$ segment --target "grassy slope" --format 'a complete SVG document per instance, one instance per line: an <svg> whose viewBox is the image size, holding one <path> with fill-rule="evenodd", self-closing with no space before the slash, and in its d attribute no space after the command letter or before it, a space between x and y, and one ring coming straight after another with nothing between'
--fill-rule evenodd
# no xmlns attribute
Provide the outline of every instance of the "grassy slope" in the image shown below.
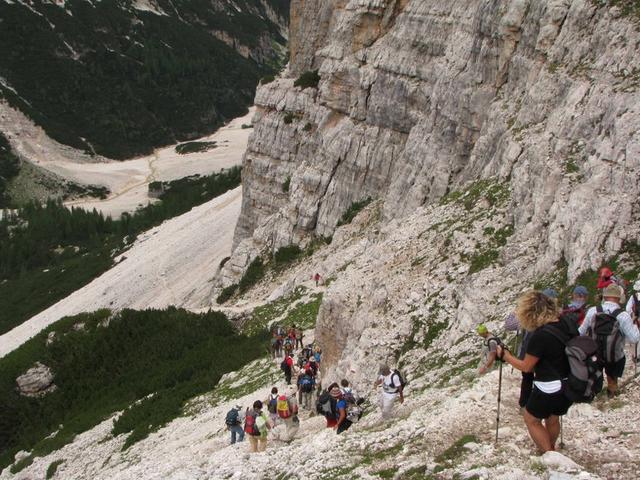
<svg viewBox="0 0 640 480"><path fill-rule="evenodd" d="M264 353L266 337L263 333L250 337L238 335L222 313L214 312L199 315L172 308L161 311L124 311L114 316L108 310L62 319L0 361L0 469L11 463L14 455L20 449L33 450L35 455L45 454L71 441L76 434L90 428L116 412L153 393L154 395L130 408L114 423L113 434L129 434L125 447L143 438L181 413L183 404L187 399L212 389L224 373L235 370ZM18 395L15 386L15 378L33 365L38 360L51 368L55 375L56 391L40 399L32 399ZM55 340L47 347L46 340L50 332L55 332ZM30 458L15 467L16 471L31 462ZM41 440L61 426L56 436Z"/></svg>

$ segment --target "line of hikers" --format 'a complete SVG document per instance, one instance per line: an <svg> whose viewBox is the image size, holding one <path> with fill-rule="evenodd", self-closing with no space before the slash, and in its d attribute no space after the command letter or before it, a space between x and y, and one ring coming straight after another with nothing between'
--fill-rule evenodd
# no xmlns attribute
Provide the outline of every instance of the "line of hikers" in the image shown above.
<svg viewBox="0 0 640 480"><path fill-rule="evenodd" d="M300 403L305 408L310 408L310 399L314 392L303 392L300 382L297 386L286 386L281 393L277 387L272 387L271 392L265 400L256 400L251 407L242 412L242 405L237 405L228 412L225 420L227 427L231 434L231 444L243 441L246 433L250 442L250 451L255 452L265 451L267 444L268 432L280 423L285 426L285 441L290 442L295 438L300 426ZM338 435L349 429L353 423L357 423L365 412L366 399L359 396L353 389L347 379L342 379L340 383L333 383L324 391L316 396L315 411L310 415L319 414L325 416L327 428L333 428ZM383 419L391 418L393 405L398 401L404 403L403 390L406 384L400 372L385 365L381 367L379 376L374 383L375 387L382 386L379 403ZM304 394L311 393L306 404ZM309 370L305 370L305 375L309 375ZM298 395L303 395L300 402Z"/></svg>
<svg viewBox="0 0 640 480"><path fill-rule="evenodd" d="M271 353L274 359L276 358L280 358L284 355L288 355L298 348L303 348L303 330L300 328L296 328L295 324L287 329L280 325L277 325L272 328L271 335Z"/></svg>
<svg viewBox="0 0 640 480"><path fill-rule="evenodd" d="M598 294L595 306L588 306L589 291L583 286L576 286L573 291L571 302L563 307L559 306L557 292L550 287L542 291L530 290L518 298L516 310L505 319L505 330L518 332L519 343L514 354L482 324L477 327L477 333L485 339L479 374L487 372L496 360L507 363L522 372L519 403L531 438L542 453L555 449L561 428L560 417L566 414L572 403L590 403L603 388L603 370L607 380L607 395L610 399L618 393L618 381L623 375L626 363L625 342L633 344L632 361L637 364L637 346L640 339L640 279L633 284L633 292L627 302L623 282L615 277L609 268L601 269L597 286ZM500 371L498 401L498 425L501 381Z"/></svg>

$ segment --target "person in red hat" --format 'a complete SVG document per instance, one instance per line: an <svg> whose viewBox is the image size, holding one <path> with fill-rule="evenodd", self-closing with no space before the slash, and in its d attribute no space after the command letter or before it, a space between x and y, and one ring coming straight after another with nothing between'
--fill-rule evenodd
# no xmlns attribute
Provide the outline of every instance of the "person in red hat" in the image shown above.
<svg viewBox="0 0 640 480"><path fill-rule="evenodd" d="M597 286L597 290L602 290L613 283L614 283L613 272L607 267L603 267L600 271Z"/></svg>

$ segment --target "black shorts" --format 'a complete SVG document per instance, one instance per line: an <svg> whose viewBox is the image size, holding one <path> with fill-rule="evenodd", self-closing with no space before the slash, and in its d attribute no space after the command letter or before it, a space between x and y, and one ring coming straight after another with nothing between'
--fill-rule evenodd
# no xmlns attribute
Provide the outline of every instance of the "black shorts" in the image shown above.
<svg viewBox="0 0 640 480"><path fill-rule="evenodd" d="M622 378L626 362L626 356L623 356L619 361L611 363L607 363L604 368L606 375L612 378Z"/></svg>
<svg viewBox="0 0 640 480"><path fill-rule="evenodd" d="M544 393L534 386L530 396L526 405L526 409L530 414L539 419L545 419L552 415L559 416L566 414L572 403L569 399L567 399L561 391L551 394Z"/></svg>

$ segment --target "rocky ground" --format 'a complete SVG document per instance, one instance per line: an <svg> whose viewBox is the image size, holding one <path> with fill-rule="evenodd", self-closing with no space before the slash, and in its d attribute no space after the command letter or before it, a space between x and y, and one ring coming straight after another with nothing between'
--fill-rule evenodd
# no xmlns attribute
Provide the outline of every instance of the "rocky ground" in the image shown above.
<svg viewBox="0 0 640 480"><path fill-rule="evenodd" d="M539 457L527 434L517 404L520 373L504 367L499 442L495 442L498 377L497 367L483 377L476 375L481 342L473 332L476 324L484 320L494 332L502 333L502 321L520 291L539 281L557 283L558 271L541 279L526 262L527 242L512 245L500 239L507 226L506 205L495 185L472 186L437 205L419 209L399 226L397 222L383 223L379 203L373 203L350 224L337 230L331 243L282 273L269 272L266 279L230 309L244 317L254 308L254 321L272 322L287 315L298 305L323 294L314 334L323 349L323 384L346 376L374 405L360 423L340 437L325 428L323 418L303 412L300 432L288 443L282 427L273 430L267 453L248 455L248 444L230 446L222 424L228 408L238 403L246 406L264 397L273 384L283 387L277 361L264 359L225 377L209 395L193 400L185 409L185 415L123 452L124 437L111 437L111 419L80 436L71 444L43 458L37 458L31 466L12 476L7 468L0 478L41 478L53 461L61 461L55 478L290 479L306 478L489 479L636 479L640 413L634 408L640 397L639 380L627 376L621 396L611 401L600 398L590 405L574 406L564 420L564 447L560 453ZM397 408L395 419L384 423L375 407L377 392L371 387L381 361L399 366L410 381L405 404ZM325 285L315 290L309 279L316 270L324 276ZM485 203L487 197L496 198L492 206Z"/></svg>

